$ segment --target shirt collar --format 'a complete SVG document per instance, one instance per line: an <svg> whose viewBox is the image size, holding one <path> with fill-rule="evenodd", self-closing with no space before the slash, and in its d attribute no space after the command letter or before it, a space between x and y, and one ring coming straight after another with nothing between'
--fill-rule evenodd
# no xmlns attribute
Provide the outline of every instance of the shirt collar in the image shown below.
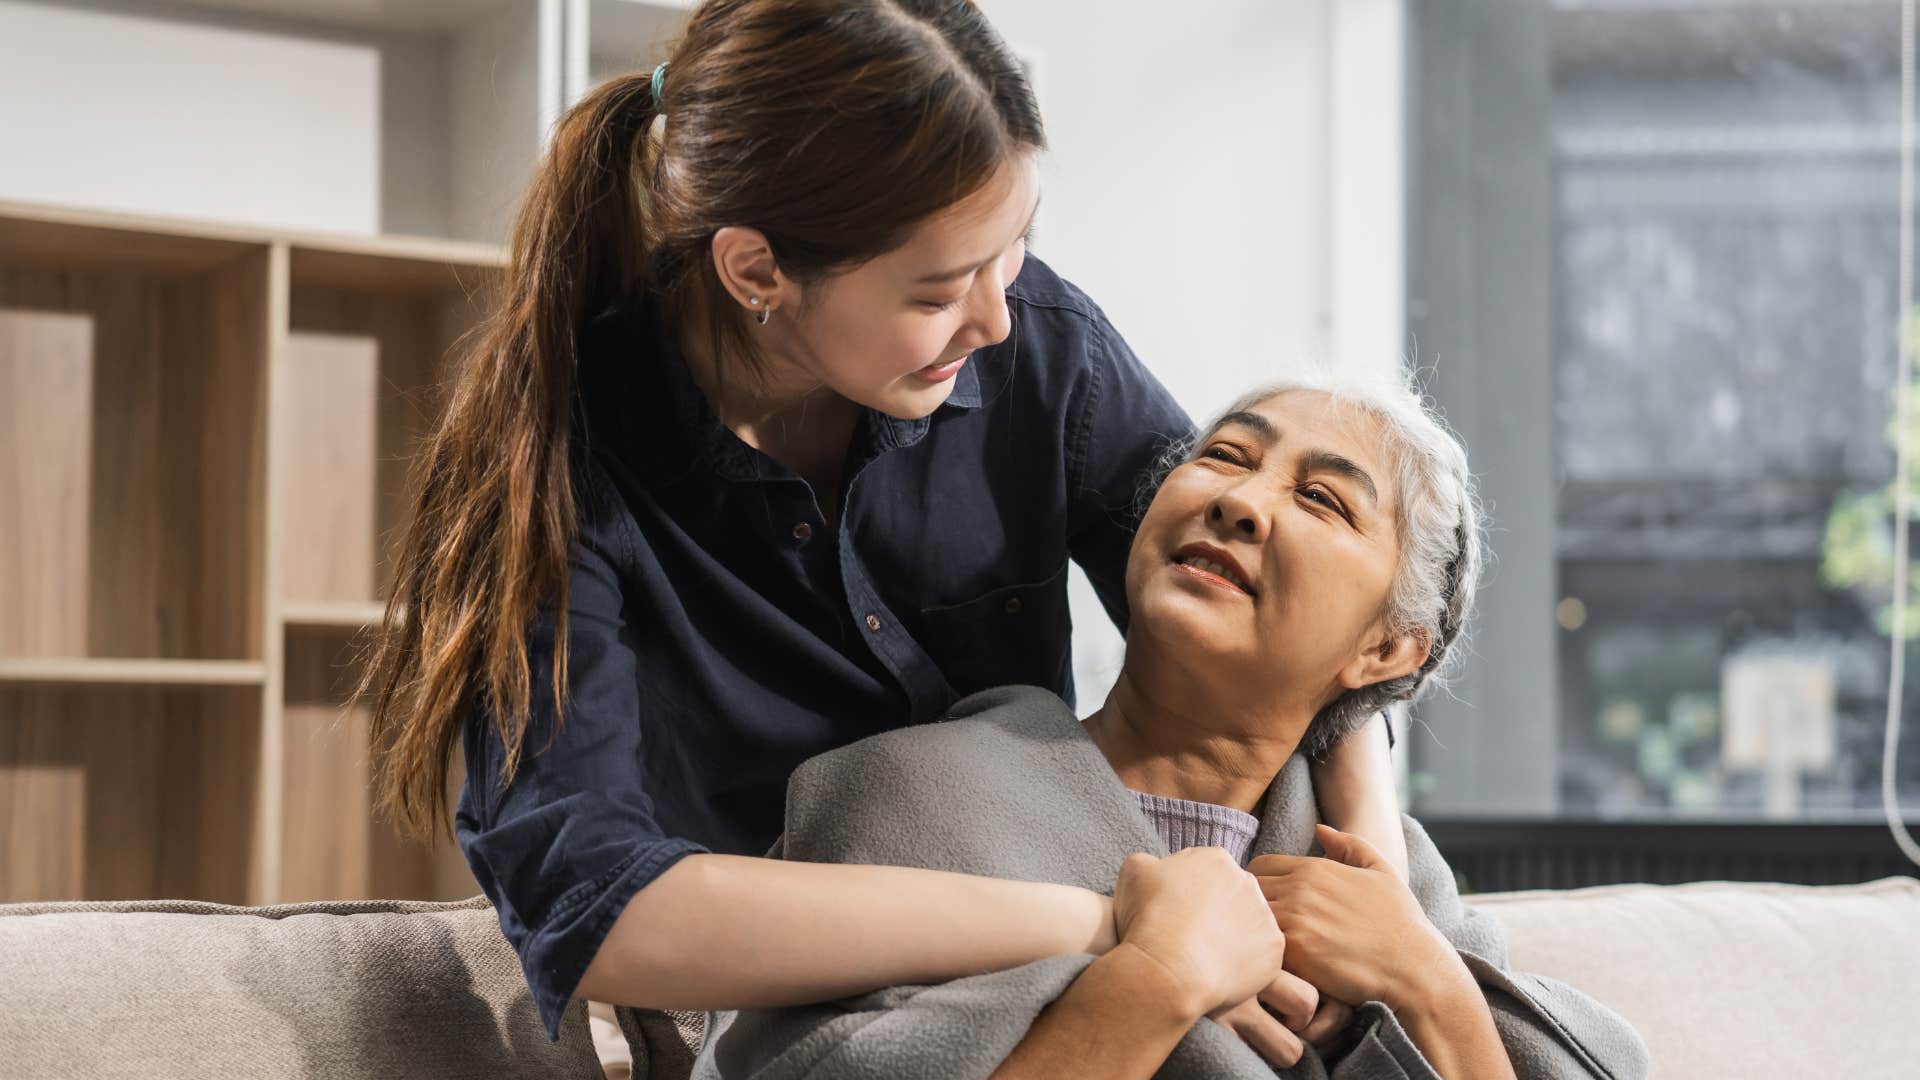
<svg viewBox="0 0 1920 1080"><path fill-rule="evenodd" d="M866 445L856 447L856 459L865 461L885 451L913 445L923 438L932 425L932 416L909 419L895 418L868 408L865 412L864 422L855 434L857 440L863 431L871 441ZM954 386L947 399L934 413L949 409L964 412L978 408L982 402L975 362L971 358L955 376Z"/></svg>
<svg viewBox="0 0 1920 1080"><path fill-rule="evenodd" d="M976 357L970 357L967 362L955 376L955 385L948 398L942 407L950 406L962 410L973 410L981 405L981 396Z"/></svg>

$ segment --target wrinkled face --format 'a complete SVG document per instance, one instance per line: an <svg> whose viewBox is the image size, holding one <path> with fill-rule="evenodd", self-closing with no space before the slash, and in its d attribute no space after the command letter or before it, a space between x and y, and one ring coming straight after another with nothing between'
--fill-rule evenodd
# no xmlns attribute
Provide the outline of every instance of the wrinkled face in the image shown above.
<svg viewBox="0 0 1920 1080"><path fill-rule="evenodd" d="M1039 193L1037 164L1030 153L1009 162L979 191L918 227L906 245L846 272L807 286L789 347L792 359L823 385L853 402L899 418L927 416L946 400L970 352L1005 340L1011 328L1005 290L1021 270Z"/></svg>
<svg viewBox="0 0 1920 1080"><path fill-rule="evenodd" d="M1139 645L1203 678L1262 699L1281 700L1316 711L1347 689L1381 680L1379 671L1366 663L1387 639L1384 615L1398 561L1396 505L1379 422L1363 411L1314 391L1288 391L1226 418L1201 438L1189 460L1172 471L1152 502L1132 546L1126 584L1131 613L1129 651Z"/></svg>

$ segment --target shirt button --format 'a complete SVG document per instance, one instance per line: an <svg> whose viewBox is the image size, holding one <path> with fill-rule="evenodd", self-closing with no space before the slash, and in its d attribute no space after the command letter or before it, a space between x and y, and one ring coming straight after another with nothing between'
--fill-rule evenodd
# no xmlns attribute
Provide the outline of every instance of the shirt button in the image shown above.
<svg viewBox="0 0 1920 1080"><path fill-rule="evenodd" d="M881 621L877 615L873 613L868 613L865 618L866 624L870 631L878 632L881 628Z"/></svg>
<svg viewBox="0 0 1920 1080"><path fill-rule="evenodd" d="M791 533L792 537L797 541L804 542L810 538L812 530L811 524L803 521L793 526Z"/></svg>
<svg viewBox="0 0 1920 1080"><path fill-rule="evenodd" d="M1004 609L1008 615L1017 615L1023 610L1023 601L1018 597L1012 597L1005 602Z"/></svg>

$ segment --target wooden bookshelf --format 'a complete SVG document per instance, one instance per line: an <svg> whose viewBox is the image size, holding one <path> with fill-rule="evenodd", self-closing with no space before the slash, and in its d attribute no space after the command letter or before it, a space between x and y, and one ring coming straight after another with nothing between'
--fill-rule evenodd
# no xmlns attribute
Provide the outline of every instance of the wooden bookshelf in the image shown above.
<svg viewBox="0 0 1920 1080"><path fill-rule="evenodd" d="M404 521L406 464L435 421L457 344L477 324L505 258L497 247L437 239L330 237L273 233L0 202L0 901L174 897L241 903L372 897L460 898L478 891L456 850L402 845L369 812L366 716L345 706L356 637L381 619L390 571L386 551Z"/></svg>

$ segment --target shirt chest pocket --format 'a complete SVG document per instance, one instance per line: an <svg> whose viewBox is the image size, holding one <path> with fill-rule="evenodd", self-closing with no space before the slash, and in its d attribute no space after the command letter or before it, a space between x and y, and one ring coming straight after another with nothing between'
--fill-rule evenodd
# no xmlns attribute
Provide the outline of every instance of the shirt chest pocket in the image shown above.
<svg viewBox="0 0 1920 1080"><path fill-rule="evenodd" d="M925 646L955 692L963 696L994 687L1019 684L1043 687L1065 696L1071 688L1071 620L1067 595L1067 564L1063 561L1057 572L1041 580L1003 586L960 604L921 609L921 617L926 630Z"/></svg>

